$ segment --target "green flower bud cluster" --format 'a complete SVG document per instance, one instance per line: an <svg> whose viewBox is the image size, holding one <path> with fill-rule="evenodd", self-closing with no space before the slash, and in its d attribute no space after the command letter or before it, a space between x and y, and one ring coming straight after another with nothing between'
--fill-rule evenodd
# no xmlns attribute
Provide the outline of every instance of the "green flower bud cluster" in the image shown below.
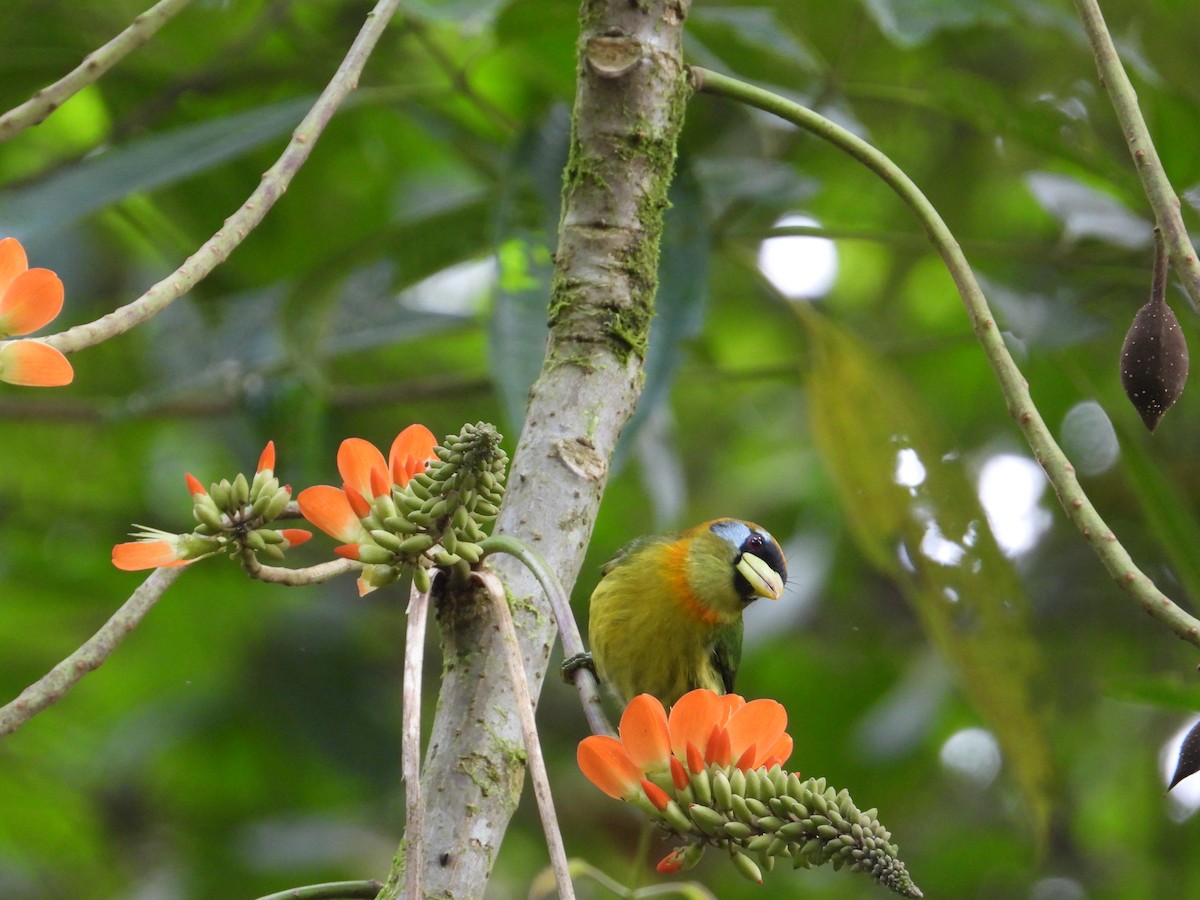
<svg viewBox="0 0 1200 900"><path fill-rule="evenodd" d="M495 519L503 496L508 459L500 444L502 436L490 423L466 424L459 434L446 437L437 448L425 471L414 474L404 487L394 486L391 493L373 499L371 515L361 520L372 542L357 544L358 560L366 566L362 576L373 589L397 580L406 571L411 571L418 590L428 590L431 583L429 568L476 564L484 555L480 544L487 536L484 529Z"/></svg>
<svg viewBox="0 0 1200 900"><path fill-rule="evenodd" d="M705 845L726 849L739 872L759 883L764 869L770 871L778 860L789 860L794 868L806 868L830 862L836 870L844 867L869 874L878 882L901 896L916 898L923 896L912 880L887 829L876 819L876 810L859 811L845 789L839 792L828 786L825 779L803 779L776 766L751 770L709 765L698 773L687 773L691 781L681 789L676 789L669 776L652 779L673 798L661 810L649 803L649 810L661 827L690 840L670 856L673 870L688 868L697 862Z"/></svg>
<svg viewBox="0 0 1200 900"><path fill-rule="evenodd" d="M193 515L198 524L194 531L196 538L212 541L221 546L229 546L232 553L243 547L274 560L282 560L288 542L286 537L277 530L265 527L284 511L291 499L291 487L281 484L270 468L259 469L250 481L241 472L231 481L224 479L211 485L206 493L202 490L193 490Z"/></svg>

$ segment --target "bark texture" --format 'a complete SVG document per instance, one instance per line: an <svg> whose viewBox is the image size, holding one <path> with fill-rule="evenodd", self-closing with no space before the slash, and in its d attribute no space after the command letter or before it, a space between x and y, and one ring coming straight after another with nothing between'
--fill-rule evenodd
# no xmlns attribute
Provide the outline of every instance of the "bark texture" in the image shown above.
<svg viewBox="0 0 1200 900"><path fill-rule="evenodd" d="M606 483L610 456L640 394L657 274L659 242L687 91L681 56L682 26L690 0L583 0L580 13L581 28L570 161L564 179L564 200L549 313L551 329L543 372L533 388L496 531L518 537L540 552L569 590L578 574ZM423 896L461 900L482 896L503 836L522 790L525 756L496 624L485 598L463 593L437 600L445 660L443 682L421 781L426 807L423 858L405 860L402 846L381 899L403 896L405 870L419 869ZM494 566L512 595L532 695L539 694L557 628L536 582L515 561L504 559Z"/></svg>

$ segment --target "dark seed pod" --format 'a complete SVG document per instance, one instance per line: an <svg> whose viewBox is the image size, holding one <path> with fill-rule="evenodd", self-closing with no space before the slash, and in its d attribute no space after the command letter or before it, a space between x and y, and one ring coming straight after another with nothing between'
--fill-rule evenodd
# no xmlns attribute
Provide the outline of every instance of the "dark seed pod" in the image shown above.
<svg viewBox="0 0 1200 900"><path fill-rule="evenodd" d="M1194 726L1190 729L1181 744L1179 756L1174 774L1168 786L1169 791L1184 779L1200 770L1200 721Z"/></svg>
<svg viewBox="0 0 1200 900"><path fill-rule="evenodd" d="M1124 341L1121 357L1121 379L1126 394L1149 430L1153 431L1163 415L1178 399L1184 389L1189 369L1188 347L1177 318L1166 302L1166 260L1161 241L1156 232L1156 252L1154 276L1150 300L1136 314Z"/></svg>

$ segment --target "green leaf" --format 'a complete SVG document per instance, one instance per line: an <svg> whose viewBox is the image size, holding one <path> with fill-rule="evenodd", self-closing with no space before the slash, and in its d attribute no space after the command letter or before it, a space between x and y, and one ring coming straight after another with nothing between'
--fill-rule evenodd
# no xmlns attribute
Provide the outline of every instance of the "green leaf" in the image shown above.
<svg viewBox="0 0 1200 900"><path fill-rule="evenodd" d="M1036 682L1043 665L1028 627L1028 602L1013 567L998 549L976 494L960 462L936 433L933 417L924 411L903 379L857 341L802 303L795 307L810 337L812 352L809 393L813 435L839 495L848 526L865 558L897 584L920 618L924 628L999 741L1030 812L1039 845L1047 835L1051 803L1052 765L1044 712L1035 701Z"/></svg>
<svg viewBox="0 0 1200 900"><path fill-rule="evenodd" d="M1007 25L1011 18L1001 4L987 0L863 0L864 5L882 32L896 45L908 49L924 43L941 30L966 28L982 24Z"/></svg>
<svg viewBox="0 0 1200 900"><path fill-rule="evenodd" d="M313 97L303 97L253 109L131 141L76 163L33 185L0 193L0 233L19 232L23 237L54 231L134 193L164 187L213 168L293 129L313 103Z"/></svg>
<svg viewBox="0 0 1200 900"><path fill-rule="evenodd" d="M700 7L689 16L687 37L700 40L709 51L715 53L734 70L753 75L769 73L782 82L780 68L812 75L820 69L812 53L780 20L776 10L768 7Z"/></svg>

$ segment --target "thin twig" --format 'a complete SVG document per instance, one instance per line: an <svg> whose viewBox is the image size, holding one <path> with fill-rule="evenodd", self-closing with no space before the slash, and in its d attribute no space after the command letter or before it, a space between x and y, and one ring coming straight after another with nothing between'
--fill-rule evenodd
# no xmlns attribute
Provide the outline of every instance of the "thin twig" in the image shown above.
<svg viewBox="0 0 1200 900"><path fill-rule="evenodd" d="M0 708L0 737L10 735L37 714L57 702L88 673L99 667L160 599L168 588L183 571L183 566L156 569L98 631L75 651L55 666L44 676L29 686L14 700Z"/></svg>
<svg viewBox="0 0 1200 900"><path fill-rule="evenodd" d="M480 544L484 554L498 552L507 553L526 566L545 591L557 623L565 659L585 653L583 642L567 596L558 579L538 553L509 535L491 535ZM580 696L585 716L593 733L599 735L615 733L604 712L597 682L593 672L586 667L577 667L571 675Z"/></svg>
<svg viewBox="0 0 1200 900"><path fill-rule="evenodd" d="M486 589L492 599L501 627L501 636L506 648L506 658L513 687L518 715L521 721L528 765L539 812L545 833L560 900L573 900L575 896L570 874L569 865L555 811L548 778L540 746L533 704L525 674L524 660L503 584L496 574L485 571L472 571L472 577Z"/></svg>
<svg viewBox="0 0 1200 900"><path fill-rule="evenodd" d="M317 884L293 888L259 898L259 900L374 900L383 886L382 882L370 880Z"/></svg>
<svg viewBox="0 0 1200 900"><path fill-rule="evenodd" d="M1105 22L1097 0L1074 0L1094 55L1101 82L1105 87L1126 140L1149 203L1164 237L1171 263L1178 273L1192 308L1200 312L1200 266L1182 217L1179 199L1167 176L1139 107L1136 93L1125 71Z"/></svg>
<svg viewBox="0 0 1200 900"><path fill-rule="evenodd" d="M189 4L192 0L163 0L134 18L130 25L110 41L86 56L80 65L58 81L38 91L27 101L0 116L0 144L27 128L39 124L68 99L85 87L93 83L128 54L144 44L172 18Z"/></svg>
<svg viewBox="0 0 1200 900"><path fill-rule="evenodd" d="M1082 533L1114 580L1145 610L1187 642L1200 646L1200 622L1171 601L1137 566L1081 488L1072 464L1053 438L1032 399L1027 382L1009 353L984 295L950 229L914 182L883 152L815 112L762 89L708 70L693 66L690 77L696 90L730 98L776 115L828 141L875 172L914 212L942 257L960 293L983 351L998 381L1009 410L1051 482L1068 517Z"/></svg>
<svg viewBox="0 0 1200 900"><path fill-rule="evenodd" d="M137 299L92 322L82 324L46 338L45 342L65 353L89 347L129 330L160 312L206 277L216 266L225 261L233 251L265 217L309 156L315 143L338 108L355 87L367 60L401 0L379 0L331 80L294 132L291 141L275 163L264 173L259 185L241 207L226 220L224 225L174 272L158 282Z"/></svg>
<svg viewBox="0 0 1200 900"><path fill-rule="evenodd" d="M422 895L421 884L422 859L425 823L420 781L420 743L423 655L430 593L419 591L414 582L410 591L402 682L403 699L402 726L402 777L405 785L406 813L405 831L406 857L411 863L405 867L405 900L420 900Z"/></svg>
<svg viewBox="0 0 1200 900"><path fill-rule="evenodd" d="M359 563L348 559L340 558L308 567L293 569L262 564L252 552L247 552L240 555L239 559L245 572L252 578L265 582L290 586L300 586L324 583L334 578L354 571L360 567Z"/></svg>

